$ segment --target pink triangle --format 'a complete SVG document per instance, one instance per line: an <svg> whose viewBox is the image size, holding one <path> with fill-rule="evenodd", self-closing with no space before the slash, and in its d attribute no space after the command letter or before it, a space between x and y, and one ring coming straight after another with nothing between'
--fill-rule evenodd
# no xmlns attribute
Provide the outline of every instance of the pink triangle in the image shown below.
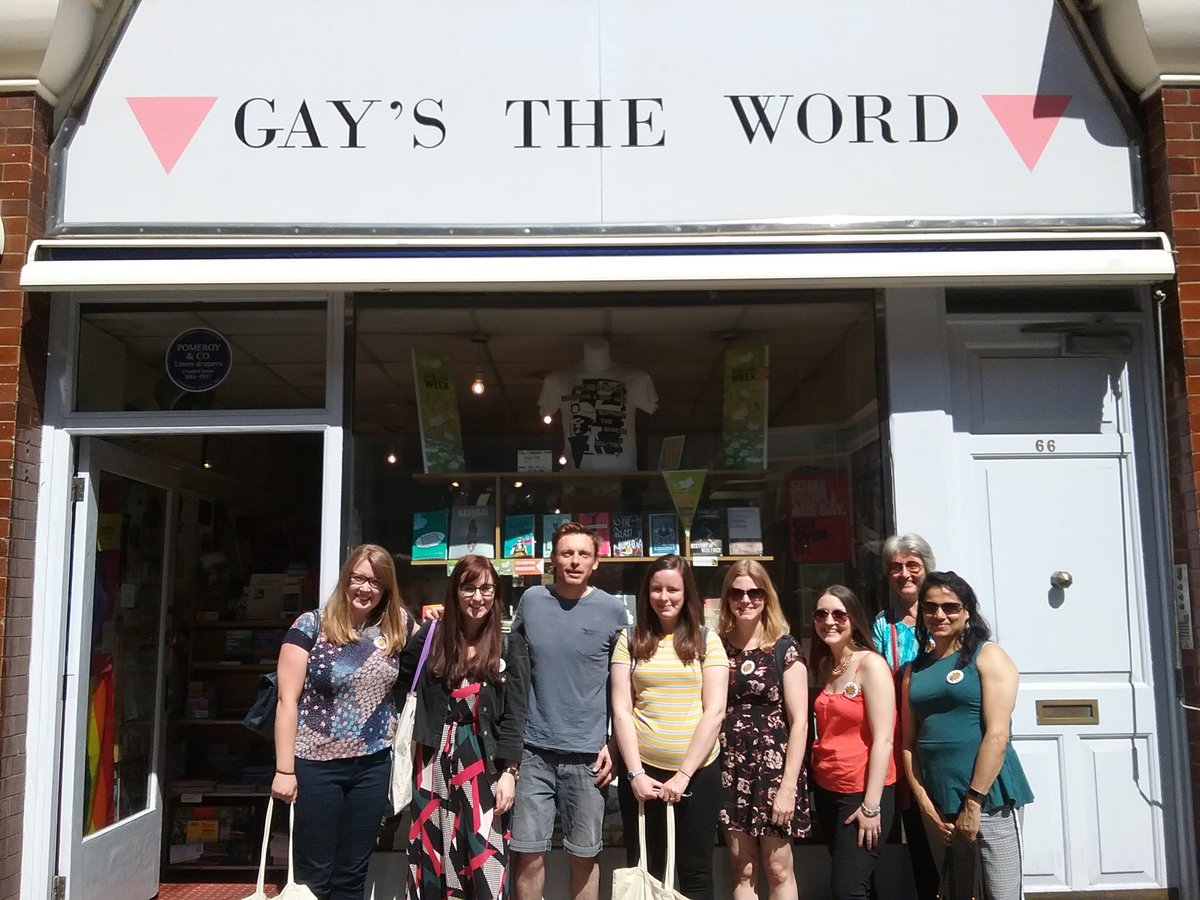
<svg viewBox="0 0 1200 900"><path fill-rule="evenodd" d="M126 97L127 101L165 172L170 173L187 147L217 99L216 97Z"/></svg>
<svg viewBox="0 0 1200 900"><path fill-rule="evenodd" d="M1071 95L981 95L1029 170L1033 171L1071 100Z"/></svg>

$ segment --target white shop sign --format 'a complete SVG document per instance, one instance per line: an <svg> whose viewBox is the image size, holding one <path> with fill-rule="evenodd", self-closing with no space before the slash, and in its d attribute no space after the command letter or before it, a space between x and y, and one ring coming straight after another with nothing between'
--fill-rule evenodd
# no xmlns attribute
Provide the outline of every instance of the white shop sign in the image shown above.
<svg viewBox="0 0 1200 900"><path fill-rule="evenodd" d="M143 0L136 8L67 147L58 218L60 226L331 226L335 228L611 227L769 223L793 227L875 227L1033 223L1140 224L1142 213L1135 150L1053 0L971 4L969 15L957 0L753 0L511 0L500 2L360 0L338 4L301 0Z"/></svg>

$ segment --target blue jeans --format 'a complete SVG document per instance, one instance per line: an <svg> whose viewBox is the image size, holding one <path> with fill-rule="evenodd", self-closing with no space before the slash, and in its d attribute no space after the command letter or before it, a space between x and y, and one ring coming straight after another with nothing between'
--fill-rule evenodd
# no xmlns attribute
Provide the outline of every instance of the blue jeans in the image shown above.
<svg viewBox="0 0 1200 900"><path fill-rule="evenodd" d="M295 807L294 853L296 879L309 887L320 900L363 900L368 867L387 802L391 768L391 748L367 756L325 761L295 760L298 794Z"/></svg>
<svg viewBox="0 0 1200 900"><path fill-rule="evenodd" d="M550 850L556 811L561 819L564 849L574 857L593 858L602 848L602 832L605 809L606 793L595 786L592 770L597 754L563 753L527 747L523 751L513 813L511 850L522 853L543 853Z"/></svg>

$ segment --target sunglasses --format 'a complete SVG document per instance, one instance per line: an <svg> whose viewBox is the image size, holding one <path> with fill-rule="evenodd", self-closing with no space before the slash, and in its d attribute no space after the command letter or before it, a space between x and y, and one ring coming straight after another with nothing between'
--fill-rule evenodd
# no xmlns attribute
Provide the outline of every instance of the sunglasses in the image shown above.
<svg viewBox="0 0 1200 900"><path fill-rule="evenodd" d="M889 574L895 575L906 571L911 574L919 574L924 568L923 563L917 560L910 560L905 563L895 562L889 563L887 567Z"/></svg>
<svg viewBox="0 0 1200 900"><path fill-rule="evenodd" d="M935 615L939 609L946 617L953 617L963 613L964 607L962 603L953 601L940 603L932 601L922 601L922 611L924 615Z"/></svg>
<svg viewBox="0 0 1200 900"><path fill-rule="evenodd" d="M726 595L727 599L731 602L736 602L744 598L754 603L761 603L766 599L767 593L763 588L756 587L749 589L730 588Z"/></svg>
<svg viewBox="0 0 1200 900"><path fill-rule="evenodd" d="M842 625L849 621L849 614L844 610L816 609L813 613L813 618L814 622L824 622L831 619L837 624Z"/></svg>

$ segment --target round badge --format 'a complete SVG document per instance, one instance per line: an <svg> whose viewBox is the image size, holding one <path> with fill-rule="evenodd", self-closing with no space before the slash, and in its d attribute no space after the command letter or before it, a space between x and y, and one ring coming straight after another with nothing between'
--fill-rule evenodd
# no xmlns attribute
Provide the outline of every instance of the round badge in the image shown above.
<svg viewBox="0 0 1200 900"><path fill-rule="evenodd" d="M750 675L756 668L754 661L750 659L746 659L740 666L740 670L743 675Z"/></svg>
<svg viewBox="0 0 1200 900"><path fill-rule="evenodd" d="M861 686L855 682L851 681L846 684L843 690L844 695L851 699L855 699L861 692Z"/></svg>
<svg viewBox="0 0 1200 900"><path fill-rule="evenodd" d="M958 669L954 669L949 672L946 677L946 682L952 685L957 684L963 680L964 674L962 670Z"/></svg>
<svg viewBox="0 0 1200 900"><path fill-rule="evenodd" d="M387 645L386 639L381 635L374 638L374 645L376 648L381 650L386 649Z"/></svg>
<svg viewBox="0 0 1200 900"><path fill-rule="evenodd" d="M506 670L506 661L502 657L499 661L499 672L502 673Z"/></svg>

